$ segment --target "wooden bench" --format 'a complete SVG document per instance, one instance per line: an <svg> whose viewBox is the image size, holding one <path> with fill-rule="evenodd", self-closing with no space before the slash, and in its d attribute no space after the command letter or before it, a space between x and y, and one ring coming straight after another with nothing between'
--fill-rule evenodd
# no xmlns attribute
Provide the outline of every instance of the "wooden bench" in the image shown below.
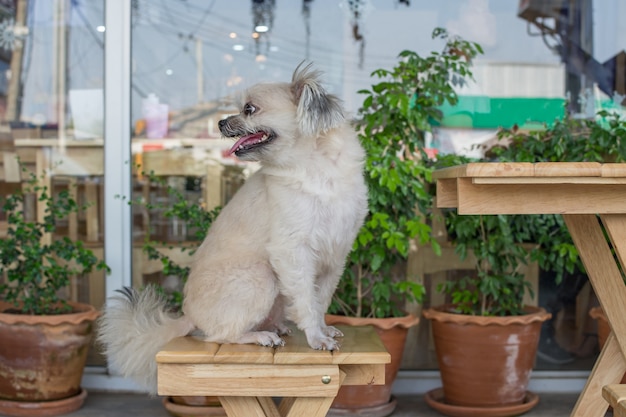
<svg viewBox="0 0 626 417"><path fill-rule="evenodd" d="M157 354L159 395L183 396L218 396L223 407L229 417L260 417L265 416L314 417L326 415L341 385L383 385L385 380L385 364L390 362L390 356L373 327L336 326L344 333L341 349L335 352L314 350L308 347L303 332L295 331L285 338L286 346L277 348L271 348L252 345L220 344L205 342L192 337L177 338L168 344ZM272 397L283 398L277 407Z"/></svg>
<svg viewBox="0 0 626 417"><path fill-rule="evenodd" d="M604 398L613 408L613 417L626 417L626 384L611 384L603 387L602 394Z"/></svg>

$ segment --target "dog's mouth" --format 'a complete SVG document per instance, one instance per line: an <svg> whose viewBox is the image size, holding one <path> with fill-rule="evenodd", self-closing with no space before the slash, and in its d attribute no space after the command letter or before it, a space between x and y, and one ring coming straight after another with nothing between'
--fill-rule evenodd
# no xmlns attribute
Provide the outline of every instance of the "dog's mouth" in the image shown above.
<svg viewBox="0 0 626 417"><path fill-rule="evenodd" d="M274 139L276 135L272 132L259 131L249 135L239 137L235 144L231 147L229 151L229 155L235 154L235 155L239 156L251 150L262 147L269 143Z"/></svg>

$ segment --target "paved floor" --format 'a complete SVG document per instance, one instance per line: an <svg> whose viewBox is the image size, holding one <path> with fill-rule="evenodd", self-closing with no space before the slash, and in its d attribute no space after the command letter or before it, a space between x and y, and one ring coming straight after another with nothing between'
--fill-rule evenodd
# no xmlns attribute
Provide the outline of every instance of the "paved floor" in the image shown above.
<svg viewBox="0 0 626 417"><path fill-rule="evenodd" d="M161 404L161 398L151 398L145 395L131 394L118 394L90 392L84 405L80 410L66 416L71 417L120 417L124 416L141 417L171 417ZM526 417L564 417L569 416L578 394L541 394L539 403L535 408L524 415ZM398 396L398 406L392 417L442 417L439 413L429 408L421 396ZM611 412L606 415L611 416Z"/></svg>

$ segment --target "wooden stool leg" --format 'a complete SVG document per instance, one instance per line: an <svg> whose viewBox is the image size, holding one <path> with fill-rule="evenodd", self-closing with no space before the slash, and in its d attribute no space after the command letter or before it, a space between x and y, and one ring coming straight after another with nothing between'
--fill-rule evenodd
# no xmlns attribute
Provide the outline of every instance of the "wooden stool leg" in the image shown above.
<svg viewBox="0 0 626 417"><path fill-rule="evenodd" d="M272 398L273 397L257 397L257 400L264 411L266 416L271 417L282 417L278 410Z"/></svg>
<svg viewBox="0 0 626 417"><path fill-rule="evenodd" d="M294 400L284 417L325 417L327 414L334 399L333 397L299 397Z"/></svg>
<svg viewBox="0 0 626 417"><path fill-rule="evenodd" d="M244 416L249 417L266 417L268 416L256 397L221 397L220 395L219 400L227 415L227 416L232 417ZM270 414L269 416L274 417Z"/></svg>

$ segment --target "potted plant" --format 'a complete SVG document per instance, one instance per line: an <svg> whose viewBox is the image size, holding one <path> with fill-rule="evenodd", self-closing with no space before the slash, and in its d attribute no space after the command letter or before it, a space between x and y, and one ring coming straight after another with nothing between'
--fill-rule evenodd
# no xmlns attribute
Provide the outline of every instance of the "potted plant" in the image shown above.
<svg viewBox="0 0 626 417"><path fill-rule="evenodd" d="M447 228L452 234L457 253L463 258L471 251L475 258L475 273L456 280L450 280L443 284L442 289L450 298L452 303L427 309L422 314L431 321L432 330L443 387L429 392L426 396L427 403L438 411L448 415L458 415L460 409L483 415L485 409L498 410L500 416L517 415L530 409L537 403L538 397L526 391L535 359L542 323L552 316L542 308L525 306L523 302L524 294L531 289L518 267L526 263L529 256L527 249L520 244L521 238L507 216L460 216L451 211L446 217Z"/></svg>
<svg viewBox="0 0 626 417"><path fill-rule="evenodd" d="M327 316L327 324L346 323L356 325L371 325L376 328L392 358L392 363L386 367L386 386L342 387L331 409L333 415L348 414L357 412L383 416L392 413L396 404L391 397L391 386L399 368L408 328L417 324L419 318L405 313L405 304L420 301L424 293L421 277L406 277L406 262L411 243L415 238L422 244L431 244L436 253L439 248L437 242L431 238L431 229L427 221L431 200L428 189L432 167L425 150L425 135L431 128L431 121L441 119L441 112L436 108L444 103L454 104L458 101L454 86L470 75L470 59L482 52L479 45L449 36L445 30L438 28L433 31L433 38L444 42L443 49L424 57L412 51L403 51L399 56L399 62L391 70L379 69L371 74L381 80L368 90L360 91L365 96L356 125L361 141L366 153L365 175L369 190L369 212L356 240ZM392 344L393 339L400 344Z"/></svg>
<svg viewBox="0 0 626 417"><path fill-rule="evenodd" d="M79 387L92 334L93 321L99 314L93 306L67 301L61 295L76 276L96 270L108 270L107 266L79 241L74 241L64 236L55 236L59 223L71 214L85 209L75 201L68 189L53 195L52 190L40 185L37 177L31 173L22 189L4 197L1 206L8 223L6 235L0 239L0 370L0 415L24 415L26 409L31 416L64 414L81 407L87 392ZM36 194L38 201L45 203L45 212L38 221L29 219L24 215L29 194Z"/></svg>

